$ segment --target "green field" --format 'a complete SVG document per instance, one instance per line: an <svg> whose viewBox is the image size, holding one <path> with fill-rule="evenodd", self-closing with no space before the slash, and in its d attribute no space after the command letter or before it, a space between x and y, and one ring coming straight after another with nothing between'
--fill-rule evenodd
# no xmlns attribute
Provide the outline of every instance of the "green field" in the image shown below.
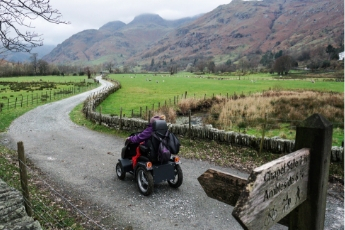
<svg viewBox="0 0 345 230"><path fill-rule="evenodd" d="M187 91L187 97L204 98L205 94L208 99L214 95L229 96L235 93L238 95L242 93L246 95L273 89L298 89L339 92L344 92L344 82L338 82L324 81L318 78L315 83L311 83L311 79L291 80L282 80L276 79L278 75L260 74L242 76L239 81L237 76L228 77L222 76L202 75L200 76L189 73L180 73L172 76L161 74L129 74L113 74L108 76L112 79L117 80L121 83L122 88L114 94L109 97L101 104L103 113L108 114L118 114L121 107L127 114L132 110L139 111L140 107L148 106L151 110L153 103L156 109L159 104L164 105L165 102L173 102L175 97L181 98ZM217 79L223 78L222 81Z"/></svg>
<svg viewBox="0 0 345 230"><path fill-rule="evenodd" d="M220 95L224 97L228 97L241 94L248 95L274 89L305 90L344 93L344 82L329 81L329 77L326 82L323 78L283 79L278 78L277 75L263 74L259 74L242 76L239 81L239 76L231 76L223 77L208 75L203 75L199 76L188 73L181 73L171 76L167 74L116 74L109 75L110 78L119 81L123 87L115 93L109 96L97 109L99 111L101 106L103 114L119 115L121 108L126 117L131 117L132 112L138 116L141 106L143 114L147 106L147 110L157 110L158 106L162 106L166 103L169 105L184 97L187 91L187 98L195 97L201 99L205 97L210 98L216 95ZM283 122L280 127L267 130L265 136L269 137L278 136L289 139L294 139L295 133L295 127ZM343 128L334 128L333 144L339 146L344 139ZM261 136L261 127L246 127L246 133L257 136ZM233 130L238 131L237 124ZM311 79L316 82L312 83Z"/></svg>
<svg viewBox="0 0 345 230"><path fill-rule="evenodd" d="M84 76L63 77L51 76L43 76L39 77L22 77L0 78L0 132L5 130L15 118L16 118L39 105L42 104L58 100L95 88L98 84L95 84L93 79L88 79Z"/></svg>

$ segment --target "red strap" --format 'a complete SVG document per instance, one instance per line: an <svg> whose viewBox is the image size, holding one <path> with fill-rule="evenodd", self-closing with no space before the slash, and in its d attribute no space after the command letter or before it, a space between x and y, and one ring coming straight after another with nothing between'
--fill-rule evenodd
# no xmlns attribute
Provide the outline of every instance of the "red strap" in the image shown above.
<svg viewBox="0 0 345 230"><path fill-rule="evenodd" d="M133 169L134 169L137 163L137 161L141 154L140 153L139 145L136 149L136 155L132 157L132 159Z"/></svg>

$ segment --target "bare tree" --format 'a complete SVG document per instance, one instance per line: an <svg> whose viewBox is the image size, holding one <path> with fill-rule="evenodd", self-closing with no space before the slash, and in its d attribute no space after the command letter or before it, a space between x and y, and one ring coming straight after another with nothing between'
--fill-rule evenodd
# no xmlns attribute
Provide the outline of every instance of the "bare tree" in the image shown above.
<svg viewBox="0 0 345 230"><path fill-rule="evenodd" d="M111 61L104 63L104 68L110 72L108 73L112 73L113 71L113 69L114 63Z"/></svg>
<svg viewBox="0 0 345 230"><path fill-rule="evenodd" d="M57 10L51 8L50 0L0 0L0 39L3 47L0 46L0 53L4 53L5 51L22 52L30 52L32 48L43 45L43 40L40 35L34 32L27 31L23 32L21 30L26 27L29 30L33 28L32 21L38 18L42 18L50 23L59 24L63 23L67 24L70 22L61 21L61 13Z"/></svg>
<svg viewBox="0 0 345 230"><path fill-rule="evenodd" d="M278 58L277 58L273 66L273 70L279 74L277 75L281 75L288 74L289 70L295 65L295 62L291 56L287 55L284 55Z"/></svg>
<svg viewBox="0 0 345 230"><path fill-rule="evenodd" d="M49 65L47 61L40 59L39 61L38 59L37 65L40 75L46 75L48 73L49 69Z"/></svg>

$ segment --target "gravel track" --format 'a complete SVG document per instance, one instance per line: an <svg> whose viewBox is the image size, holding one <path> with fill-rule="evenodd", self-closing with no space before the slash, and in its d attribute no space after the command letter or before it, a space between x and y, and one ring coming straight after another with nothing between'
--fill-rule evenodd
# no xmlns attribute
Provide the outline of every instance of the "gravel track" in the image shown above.
<svg viewBox="0 0 345 230"><path fill-rule="evenodd" d="M115 165L125 141L121 138L92 131L73 123L69 118L69 112L77 105L81 103L93 92L111 84L100 79L101 86L97 89L56 102L40 106L28 112L14 121L7 132L1 136L1 142L15 150L17 141L23 141L27 157L55 183L62 190L87 203L97 207L101 213L107 213L107 217L101 221L105 229L114 229L114 226L120 227L131 226L136 229L242 229L231 214L233 207L207 197L197 180L200 175L209 168L215 168L245 177L249 175L230 169L218 167L207 162L183 159L181 165L185 180L179 189L172 189L166 182L155 186L153 194L148 197L141 196L131 175L127 174L125 181L118 180L115 173ZM326 229L344 229L343 219L344 215L343 200L329 195L327 206ZM272 229L288 229L280 225L275 225Z"/></svg>

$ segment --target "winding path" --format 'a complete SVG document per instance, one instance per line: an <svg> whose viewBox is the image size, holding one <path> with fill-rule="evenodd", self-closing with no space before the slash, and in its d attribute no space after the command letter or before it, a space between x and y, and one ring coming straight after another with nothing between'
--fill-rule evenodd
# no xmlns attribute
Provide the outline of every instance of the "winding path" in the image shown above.
<svg viewBox="0 0 345 230"><path fill-rule="evenodd" d="M175 191L166 183L155 186L153 195L146 197L140 195L132 176L127 174L126 181L119 181L115 174L115 165L125 141L121 138L92 131L84 127L75 124L69 120L69 112L77 105L81 103L93 92L109 85L110 83L100 79L101 86L94 90L71 97L63 100L38 107L15 120L11 125L7 133L2 136L2 142L6 142L9 147L16 149L17 141L23 141L26 154L35 164L39 168L64 191L83 200L91 205L96 205L109 215L100 222L108 229L114 224L119 227L131 225L135 229L222 229L242 229L231 215L233 208L215 200L208 198L197 181L197 177L210 167L219 169L246 177L246 175L228 168L220 168L206 162L182 159L182 168L184 176L184 181L181 187ZM287 229L282 226L276 225L273 229ZM342 217L337 224L344 227Z"/></svg>

